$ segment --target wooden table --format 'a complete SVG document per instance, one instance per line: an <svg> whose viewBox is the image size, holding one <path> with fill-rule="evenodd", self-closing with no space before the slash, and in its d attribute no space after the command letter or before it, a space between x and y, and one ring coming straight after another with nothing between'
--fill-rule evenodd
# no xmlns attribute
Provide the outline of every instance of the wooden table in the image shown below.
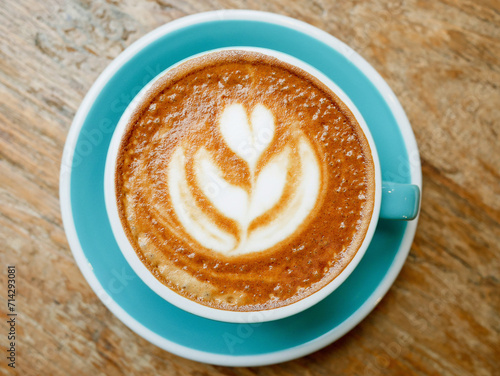
<svg viewBox="0 0 500 376"><path fill-rule="evenodd" d="M17 265L17 369L19 375L337 375L500 375L500 245L500 3L468 0L351 2L319 0L233 1L229 0L147 1L57 1L9 0L0 4L0 230L2 292L0 296L2 355L0 359L2 374L11 374L4 355L7 342L7 265ZM229 368L206 365L180 358L158 348L132 332L106 309L85 281L72 257L62 225L58 197L59 171L63 147L73 116L92 83L113 58L145 33L169 21L195 12L238 7L269 11L301 19L328 32L353 47L377 69L397 94L411 121L422 156L424 183L423 203L417 235L406 264L391 290L375 309L360 325L335 343L307 357L279 365L257 368Z"/></svg>

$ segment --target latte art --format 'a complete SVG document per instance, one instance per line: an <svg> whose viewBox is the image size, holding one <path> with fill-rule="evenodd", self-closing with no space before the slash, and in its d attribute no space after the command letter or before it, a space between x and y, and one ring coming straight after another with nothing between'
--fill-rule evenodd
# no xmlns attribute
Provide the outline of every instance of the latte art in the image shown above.
<svg viewBox="0 0 500 376"><path fill-rule="evenodd" d="M275 125L274 117L270 110L260 104L255 107L248 118L246 109L241 104L232 104L223 111L219 121L219 130L227 146L239 157L248 164L250 184L247 188L227 182L223 175L224 166L218 166L209 152L202 146L194 156L194 170L196 186L206 197L210 204L219 214L235 221L238 226L238 234L231 234L217 226L197 203L190 189L186 174L184 146L180 145L174 152L168 170L168 186L175 213L187 233L204 247L230 256L262 251L271 247L295 233L314 207L318 196L321 176L319 164L312 146L305 135L299 131L289 143L263 166L258 165L259 159L273 140ZM269 221L259 224L258 219L267 214Z"/></svg>
<svg viewBox="0 0 500 376"><path fill-rule="evenodd" d="M198 303L223 310L254 311L276 308L293 303L316 292L337 277L353 258L366 235L374 205L374 167L368 143L359 125L349 110L330 89L306 72L272 57L255 52L223 51L192 59L171 70L159 79L139 102L129 120L121 142L116 163L115 187L118 210L123 229L140 260L159 281L175 292Z"/></svg>

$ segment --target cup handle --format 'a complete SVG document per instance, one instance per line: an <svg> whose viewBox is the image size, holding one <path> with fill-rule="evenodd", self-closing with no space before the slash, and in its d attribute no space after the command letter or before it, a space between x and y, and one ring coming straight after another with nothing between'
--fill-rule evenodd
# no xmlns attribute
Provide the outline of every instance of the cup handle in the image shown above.
<svg viewBox="0 0 500 376"><path fill-rule="evenodd" d="M380 213L380 218L394 220L412 220L417 216L420 204L420 190L418 186L411 184L403 184L383 181L382 186L382 199Z"/></svg>

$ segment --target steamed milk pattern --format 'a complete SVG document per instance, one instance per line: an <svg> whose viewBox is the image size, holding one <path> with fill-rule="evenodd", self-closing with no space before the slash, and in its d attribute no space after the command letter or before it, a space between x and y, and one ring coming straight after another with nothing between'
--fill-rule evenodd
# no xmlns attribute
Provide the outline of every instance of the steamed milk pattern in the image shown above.
<svg viewBox="0 0 500 376"><path fill-rule="evenodd" d="M373 207L374 184L373 165L368 144L358 124L344 104L325 86L302 70L265 55L253 52L224 51L189 60L160 78L138 105L123 137L118 155L115 179L118 209L125 233L140 259L156 278L178 294L207 306L229 310L252 311L284 306L310 295L334 279L351 260L365 237Z"/></svg>
<svg viewBox="0 0 500 376"><path fill-rule="evenodd" d="M174 152L168 168L168 185L175 214L187 233L201 245L209 249L231 256L266 250L294 234L315 206L321 180L319 163L310 142L302 132L298 131L294 138L270 159L261 169L257 169L259 159L273 141L275 130L274 114L262 104L256 105L249 117L243 104L232 104L224 109L219 121L219 130L227 146L246 163L250 174L250 189L229 183L223 177L224 166L220 166L215 163L213 155L202 146L194 155L194 171L197 185L219 214L235 221L239 227L236 236L217 226L198 204L190 189L186 175L184 145L179 145ZM255 220L270 212L270 220L257 227L251 227Z"/></svg>

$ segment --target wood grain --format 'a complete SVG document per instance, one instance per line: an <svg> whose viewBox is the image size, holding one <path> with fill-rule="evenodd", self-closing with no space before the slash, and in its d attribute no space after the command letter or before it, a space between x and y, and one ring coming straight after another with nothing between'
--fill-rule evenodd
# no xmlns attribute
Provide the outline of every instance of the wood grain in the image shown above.
<svg viewBox="0 0 500 376"><path fill-rule="evenodd" d="M0 4L0 257L2 286L6 286L6 264L16 264L18 272L18 375L269 375L500 375L500 246L500 3L496 1L413 0L371 1L284 0L264 1L198 0L176 1L57 1L9 0ZM310 356L275 366L254 368L227 368L201 364L169 354L137 336L109 312L90 289L73 260L63 231L58 199L58 176L63 147L71 121L84 95L105 66L126 47L152 29L172 20L196 12L228 8L243 8L269 11L301 19L330 33L352 46L380 72L400 99L413 126L423 160L424 196L419 226L410 256L392 289L367 319L339 341ZM0 341L5 351L7 327L6 320L1 320ZM6 294L1 292L0 310L6 318ZM11 374L3 355L0 361L1 374Z"/></svg>

